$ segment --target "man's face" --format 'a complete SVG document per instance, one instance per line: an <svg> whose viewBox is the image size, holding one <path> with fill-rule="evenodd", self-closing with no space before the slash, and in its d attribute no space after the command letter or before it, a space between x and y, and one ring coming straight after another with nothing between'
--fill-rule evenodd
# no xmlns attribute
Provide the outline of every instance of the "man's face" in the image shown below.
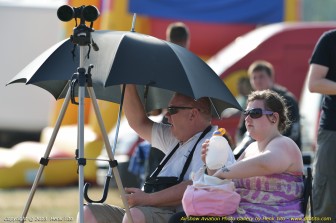
<svg viewBox="0 0 336 223"><path fill-rule="evenodd" d="M274 83L273 84L273 79L264 71L255 71L251 73L250 77L250 81L251 85L254 90L264 90L272 88Z"/></svg>
<svg viewBox="0 0 336 223"><path fill-rule="evenodd" d="M182 96L174 96L170 102L168 106L175 109L174 113L169 113L169 109L168 111L165 116L166 116L168 121L172 126L172 132L175 137L181 141L183 141L188 140L184 138L187 136L190 130L190 117L193 109L194 109L188 101Z"/></svg>

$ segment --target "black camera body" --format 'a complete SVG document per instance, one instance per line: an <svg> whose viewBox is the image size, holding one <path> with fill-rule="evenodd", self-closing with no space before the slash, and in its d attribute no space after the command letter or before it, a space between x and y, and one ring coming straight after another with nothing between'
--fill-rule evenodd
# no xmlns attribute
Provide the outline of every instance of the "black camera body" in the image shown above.
<svg viewBox="0 0 336 223"><path fill-rule="evenodd" d="M144 192L148 193L152 193L157 192L170 187L179 184L181 181L177 178L179 177L151 177L145 181L144 188Z"/></svg>

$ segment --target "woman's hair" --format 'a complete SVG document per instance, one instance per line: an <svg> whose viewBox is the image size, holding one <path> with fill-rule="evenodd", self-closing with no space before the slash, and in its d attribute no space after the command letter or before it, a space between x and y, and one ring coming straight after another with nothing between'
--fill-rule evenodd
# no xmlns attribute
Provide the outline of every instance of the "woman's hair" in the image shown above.
<svg viewBox="0 0 336 223"><path fill-rule="evenodd" d="M279 114L279 121L278 128L281 133L282 133L287 129L290 124L290 121L288 117L288 109L285 102L285 98L281 96L277 93L271 90L267 89L267 90L258 91L254 91L248 96L247 103L257 100L261 100L265 102L264 103L265 109L275 112Z"/></svg>

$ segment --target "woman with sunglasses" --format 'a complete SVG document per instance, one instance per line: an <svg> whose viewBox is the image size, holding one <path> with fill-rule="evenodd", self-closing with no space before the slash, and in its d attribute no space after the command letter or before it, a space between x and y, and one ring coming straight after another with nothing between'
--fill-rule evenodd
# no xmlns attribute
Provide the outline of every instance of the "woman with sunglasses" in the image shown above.
<svg viewBox="0 0 336 223"><path fill-rule="evenodd" d="M244 113L245 117L245 123L247 130L256 141L250 144L244 152L239 158L237 162L230 166L224 166L217 170L213 170L206 168L207 173L222 179L231 179L235 182L236 190L241 196L241 200L238 211L226 218L238 222L244 220L248 222L303 222L303 220L295 220L293 219L303 218L301 199L303 195L304 184L303 181L303 162L301 153L298 147L293 140L280 134L285 130L288 125L287 110L283 98L273 91L269 90L251 92L247 101L247 109ZM207 139L202 146L202 159L205 164L205 159L209 142Z"/></svg>

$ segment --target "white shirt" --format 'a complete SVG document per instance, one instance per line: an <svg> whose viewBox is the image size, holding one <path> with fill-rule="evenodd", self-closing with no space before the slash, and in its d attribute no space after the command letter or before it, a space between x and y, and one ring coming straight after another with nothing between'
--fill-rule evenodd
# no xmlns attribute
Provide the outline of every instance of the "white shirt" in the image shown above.
<svg viewBox="0 0 336 223"><path fill-rule="evenodd" d="M182 145L180 143L179 147L163 168L158 176L174 176L179 177L183 169L185 163L189 154L200 136L203 132L199 132ZM161 123L154 123L152 130L152 146L161 150L167 155L172 151L179 142L172 134L171 130L169 125L165 125ZM216 131L218 127L213 125L212 128L198 143L194 152L192 160L188 169L183 179L189 181L191 172L196 172L202 167L204 163L201 159L201 150L203 142L207 139L210 139L214 131ZM231 150L227 161L235 162L235 158Z"/></svg>

